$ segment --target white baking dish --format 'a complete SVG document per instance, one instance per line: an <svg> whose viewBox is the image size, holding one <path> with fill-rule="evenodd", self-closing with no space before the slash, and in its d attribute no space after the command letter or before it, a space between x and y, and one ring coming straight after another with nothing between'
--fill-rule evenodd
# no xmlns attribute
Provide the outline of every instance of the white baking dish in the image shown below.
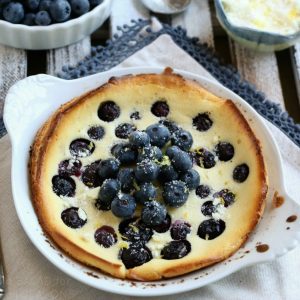
<svg viewBox="0 0 300 300"><path fill-rule="evenodd" d="M132 68L110 71L79 79L68 81L45 75L32 76L20 81L10 89L6 99L4 114L4 121L12 142L12 188L14 201L18 216L25 231L32 242L47 259L64 272L82 282L99 289L125 295L148 296L174 294L194 289L213 282L250 265L275 259L295 247L300 239L300 207L288 196L284 185L281 159L276 143L261 117L243 100L234 93L218 84L199 76L186 72L174 70L183 76L197 81L208 90L221 97L233 100L249 122L261 142L269 176L269 189L265 212L261 221L244 246L230 258L213 266L177 278L153 282L133 282L114 278L76 262L48 243L38 220L31 202L29 188L27 169L30 147L37 131L50 115L63 103L103 84L112 76L120 76L128 74L153 73L161 73L163 68L144 68ZM284 199L284 204L278 208L273 208L272 199L276 190ZM269 250L265 252L258 252L256 248L259 243L269 245ZM298 216L297 222L287 222L287 218L294 215Z"/></svg>

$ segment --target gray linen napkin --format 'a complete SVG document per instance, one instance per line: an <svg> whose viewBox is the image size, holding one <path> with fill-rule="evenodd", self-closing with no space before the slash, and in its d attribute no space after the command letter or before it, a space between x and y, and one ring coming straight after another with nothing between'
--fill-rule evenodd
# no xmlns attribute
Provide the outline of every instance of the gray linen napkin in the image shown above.
<svg viewBox="0 0 300 300"><path fill-rule="evenodd" d="M69 277L57 269L40 254L31 243L25 234L17 218L12 199L10 175L11 159L11 147L7 135L0 142L0 233L4 255L7 284L7 290L6 299L109 299L133 299L129 297L114 295L91 288ZM272 262L249 267L219 281L197 290L173 296L159 297L159 299L200 299L264 299L268 298L277 299L299 299L300 289L299 281L300 259L300 246L284 256ZM175 44L169 36L163 35L151 44L136 53L117 67L146 66L168 66L196 73L213 79L211 75L192 58ZM299 180L300 176L300 149L273 125L266 121L279 145L284 162L284 175L288 183L288 192L294 198L299 200L300 188Z"/></svg>

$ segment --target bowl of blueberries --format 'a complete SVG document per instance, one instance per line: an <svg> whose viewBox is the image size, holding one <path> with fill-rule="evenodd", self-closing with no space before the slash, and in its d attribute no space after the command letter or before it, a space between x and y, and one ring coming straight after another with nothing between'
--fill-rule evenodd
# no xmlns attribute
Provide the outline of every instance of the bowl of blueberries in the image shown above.
<svg viewBox="0 0 300 300"><path fill-rule="evenodd" d="M102 25L105 20L109 17L110 13L112 0L11 0L0 0L0 44L7 45L12 47L33 50L51 49L65 46L76 42L89 35Z"/></svg>

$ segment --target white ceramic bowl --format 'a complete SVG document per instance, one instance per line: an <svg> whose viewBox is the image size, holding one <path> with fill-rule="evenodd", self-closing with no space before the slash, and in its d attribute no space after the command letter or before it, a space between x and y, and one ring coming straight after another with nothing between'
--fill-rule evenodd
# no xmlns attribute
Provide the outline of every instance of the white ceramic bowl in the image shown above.
<svg viewBox="0 0 300 300"><path fill-rule="evenodd" d="M300 31L296 32L296 33L284 35L280 34L263 31L252 28L241 26L237 26L231 23L229 19L226 14L223 4L221 0L215 0L215 5L217 18L224 29L228 34L231 37L236 41L246 47L259 51L268 52L276 50L282 50L287 48L297 43L300 39Z"/></svg>
<svg viewBox="0 0 300 300"><path fill-rule="evenodd" d="M111 9L112 0L104 0L101 4L97 6L89 12L79 17L66 22L53 24L48 26L30 26L19 24L13 24L6 21L0 20L0 44L7 45L12 47L33 50L40 50L57 48L72 44L80 40L89 35L102 25L105 20L109 17Z"/></svg>
<svg viewBox="0 0 300 300"><path fill-rule="evenodd" d="M229 90L205 78L182 71L175 71L183 76L197 81L204 87L215 94L226 99L232 99L242 112L261 141L270 181L265 212L261 221L249 238L245 245L230 258L213 266L176 278L154 282L135 282L113 278L98 271L86 267L60 252L56 247L51 245L45 240L45 236L33 208L30 197L27 167L30 147L37 131L52 113L62 104L69 100L103 84L112 76L120 76L129 74L152 73L161 73L163 68L128 68L130 69L114 70L71 81L67 81L46 75L39 75L27 78L19 82L10 89L6 99L4 113L4 121L12 142L12 188L15 206L18 216L25 231L32 242L47 259L64 272L82 282L99 289L125 295L149 296L173 294L195 289L220 279L240 269L250 265L275 259L295 247L300 239L300 207L288 196L284 185L281 161L277 145L262 119L245 101ZM272 207L272 200L275 190L285 199L284 204L278 208ZM258 243L269 245L269 250L263 253L256 252L256 247ZM286 223L287 218L292 215L298 215L298 222ZM290 230L285 229L290 226Z"/></svg>

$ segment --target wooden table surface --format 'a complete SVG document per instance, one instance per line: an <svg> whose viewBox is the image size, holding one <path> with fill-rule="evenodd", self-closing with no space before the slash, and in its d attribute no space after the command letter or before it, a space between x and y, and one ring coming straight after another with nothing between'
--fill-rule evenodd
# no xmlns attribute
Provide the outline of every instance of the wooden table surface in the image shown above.
<svg viewBox="0 0 300 300"><path fill-rule="evenodd" d="M73 45L49 51L27 51L0 45L0 113L2 114L4 100L9 87L19 80L27 76L42 73L55 74L60 71L63 65L74 65L91 52L91 45L104 44L107 39L117 32L117 26L130 23L130 19L148 18L154 15L161 21L174 26L180 25L186 29L189 36L198 37L202 42L206 42L215 50L225 63L234 64L243 77L252 83L270 99L285 107L293 118L299 123L300 119L300 43L290 49L275 53L258 53L244 48L230 39L220 26L215 16L213 2L208 0L193 0L185 12L175 15L157 15L145 8L139 0L113 0L111 17L92 35Z"/></svg>

